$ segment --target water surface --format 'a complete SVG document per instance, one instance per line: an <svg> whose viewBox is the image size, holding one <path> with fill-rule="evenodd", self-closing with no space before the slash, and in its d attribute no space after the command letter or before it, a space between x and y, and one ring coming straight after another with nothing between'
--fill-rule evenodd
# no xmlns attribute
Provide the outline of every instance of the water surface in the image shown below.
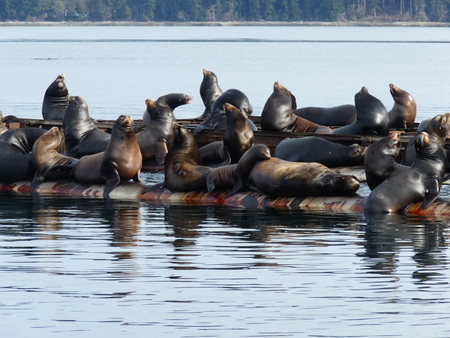
<svg viewBox="0 0 450 338"><path fill-rule="evenodd" d="M306 213L298 210L250 209L180 205L164 205L135 201L106 201L101 199L35 198L0 193L0 320L4 337L146 337L449 337L449 221L445 218L423 218L398 215L371 217L359 214ZM199 116L204 109L198 93L204 67L215 72L223 89L238 88L247 93L257 116L272 92L273 83L278 80L296 95L299 106L328 106L353 102L353 95L364 85L389 108L393 105L388 85L393 82L416 97L420 120L450 110L448 28L316 27L0 27L0 72L2 76L0 107L3 113L40 119L42 98L46 89L59 73L64 73L70 94L83 96L89 104L91 116L98 119L116 119L121 113L140 118L145 108L144 100L173 92L184 92L195 96L192 104L174 110L178 118ZM144 173L143 178L148 184L162 181L162 173ZM365 184L360 192L368 193ZM447 186L442 194L448 198Z"/></svg>

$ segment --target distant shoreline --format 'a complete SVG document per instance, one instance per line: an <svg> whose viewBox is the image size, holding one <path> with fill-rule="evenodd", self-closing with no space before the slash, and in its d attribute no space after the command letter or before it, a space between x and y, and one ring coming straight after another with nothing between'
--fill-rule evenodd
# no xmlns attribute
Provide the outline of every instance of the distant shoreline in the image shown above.
<svg viewBox="0 0 450 338"><path fill-rule="evenodd" d="M0 22L0 26L293 26L291 27L300 26L360 26L383 27L450 27L450 22L407 22L363 21L328 22L320 22L316 21L308 22L299 21L295 22L263 21L248 21L210 22L159 22L151 21L145 22L123 21L103 21L99 22L93 21L65 21L61 22L33 21L26 22L18 21L8 21L6 22Z"/></svg>

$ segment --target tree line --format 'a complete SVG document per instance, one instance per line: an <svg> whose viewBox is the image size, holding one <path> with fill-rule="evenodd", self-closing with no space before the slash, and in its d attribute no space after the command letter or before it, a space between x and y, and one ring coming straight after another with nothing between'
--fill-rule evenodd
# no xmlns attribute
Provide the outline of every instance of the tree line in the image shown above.
<svg viewBox="0 0 450 338"><path fill-rule="evenodd" d="M0 0L0 21L142 21L203 22L226 21L372 21L413 21L450 22L450 0L298 0L150 0Z"/></svg>

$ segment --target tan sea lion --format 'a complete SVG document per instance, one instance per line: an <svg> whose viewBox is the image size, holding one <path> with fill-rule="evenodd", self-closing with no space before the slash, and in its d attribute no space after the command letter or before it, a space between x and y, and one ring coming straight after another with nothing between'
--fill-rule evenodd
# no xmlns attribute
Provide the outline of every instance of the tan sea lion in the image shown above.
<svg viewBox="0 0 450 338"><path fill-rule="evenodd" d="M133 119L129 116L121 115L116 121L112 129L110 140L104 152L91 155L87 155L81 158L74 168L74 176L77 181L88 183L106 183L103 195L106 199L110 193L121 181L127 181L131 179L135 182L140 182L140 172L142 165L142 155L133 128Z"/></svg>
<svg viewBox="0 0 450 338"><path fill-rule="evenodd" d="M409 128L413 127L415 120L417 111L415 99L407 92L401 89L393 84L389 84L390 92L394 100L394 104L392 108L388 113L389 117L389 128Z"/></svg>
<svg viewBox="0 0 450 338"><path fill-rule="evenodd" d="M215 168L208 174L206 182L208 191L224 189L231 189L227 194L225 198L229 197L246 187L248 181L248 177L254 166L259 161L266 160L271 157L269 148L265 145L259 144L253 146L245 152L239 160L237 164L233 164Z"/></svg>
<svg viewBox="0 0 450 338"><path fill-rule="evenodd" d="M270 159L256 163L249 176L248 183L250 189L272 197L318 196L337 196L352 195L360 188L359 178L354 175L345 175L336 173L335 171L319 163L297 162L291 162L272 157Z"/></svg>
<svg viewBox="0 0 450 338"><path fill-rule="evenodd" d="M213 169L202 165L202 160L200 152L196 142L191 132L184 127L178 126L176 129L173 145L167 154L164 164L164 182L159 184L152 185L145 188L142 193L167 187L170 191L185 192L199 190L206 190L206 177Z"/></svg>
<svg viewBox="0 0 450 338"><path fill-rule="evenodd" d="M67 178L65 179L73 178L73 169L78 161L78 159L60 154L57 150L63 139L63 134L59 131L58 127L52 127L47 133L39 137L34 144L32 150L32 161L35 172L30 188L31 192L34 193L37 187L47 178L53 179L56 178Z"/></svg>

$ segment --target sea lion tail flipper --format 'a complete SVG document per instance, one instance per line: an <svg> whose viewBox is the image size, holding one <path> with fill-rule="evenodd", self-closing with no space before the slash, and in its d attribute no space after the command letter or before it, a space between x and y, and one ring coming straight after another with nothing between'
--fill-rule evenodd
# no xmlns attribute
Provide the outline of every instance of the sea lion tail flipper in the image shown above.
<svg viewBox="0 0 450 338"><path fill-rule="evenodd" d="M214 180L210 174L209 173L206 179L206 183L207 191L210 192L215 190L215 185Z"/></svg>
<svg viewBox="0 0 450 338"><path fill-rule="evenodd" d="M244 188L244 184L242 179L240 176L235 178L235 182L233 188L226 194L225 199L226 199L232 196L240 191Z"/></svg>
<svg viewBox="0 0 450 338"><path fill-rule="evenodd" d="M148 192L153 191L160 189L162 189L166 187L166 183L164 182L160 183L158 183L153 185L147 186L142 190L141 194L144 194Z"/></svg>
<svg viewBox="0 0 450 338"><path fill-rule="evenodd" d="M423 209L427 208L430 204L438 198L440 194L440 188L439 183L437 179L433 179L431 183L430 181L430 186L427 190L424 199L422 203L422 209Z"/></svg>
<svg viewBox="0 0 450 338"><path fill-rule="evenodd" d="M30 185L30 191L33 196L36 192L37 187L44 181L44 175L41 174L37 172L35 172L35 174L33 177L32 181Z"/></svg>

